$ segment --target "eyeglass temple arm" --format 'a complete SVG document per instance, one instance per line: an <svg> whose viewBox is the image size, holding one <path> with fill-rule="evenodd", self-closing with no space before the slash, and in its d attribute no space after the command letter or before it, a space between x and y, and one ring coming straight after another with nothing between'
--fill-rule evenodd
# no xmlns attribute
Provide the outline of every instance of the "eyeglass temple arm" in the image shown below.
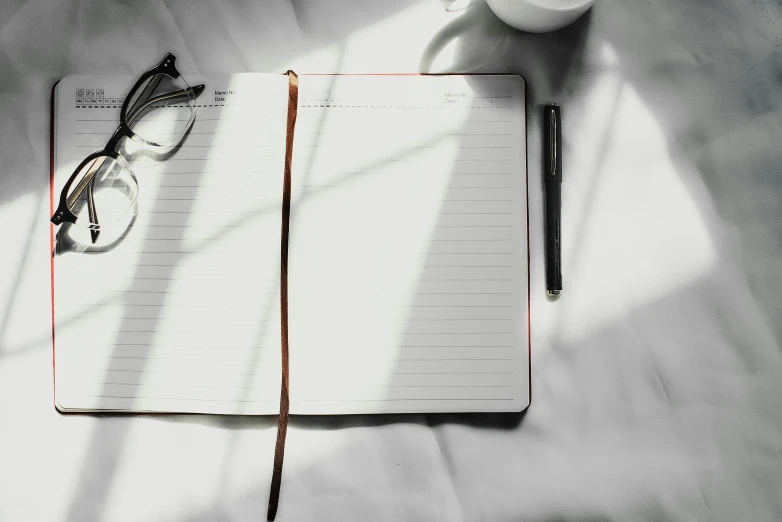
<svg viewBox="0 0 782 522"><path fill-rule="evenodd" d="M99 225L97 214L97 211L94 199L93 185L94 184L90 183L87 188L87 204L90 221L93 225ZM93 245L97 240L99 236L100 231L95 227L90 226L90 232Z"/></svg>
<svg viewBox="0 0 782 522"><path fill-rule="evenodd" d="M197 98L202 94L205 89L204 83L187 89L183 89L160 95L148 99L142 103L140 103L142 99L141 97L131 110L128 117L128 124L131 124L140 113L149 106L162 101L166 101L189 97Z"/></svg>
<svg viewBox="0 0 782 522"><path fill-rule="evenodd" d="M95 160L90 166L88 171L71 194L67 199L68 208L72 208L80 194L86 189L87 193L86 203L90 221L94 225L98 225L97 211L94 200L93 185L94 176L99 171L105 160L105 156L100 158ZM90 231L93 244L97 241L100 231L92 227Z"/></svg>
<svg viewBox="0 0 782 522"><path fill-rule="evenodd" d="M82 178L77 185L71 192L67 199L67 207L72 208L78 198L88 185L90 185L94 179L94 177L100 169L105 161L105 156L95 159L90 166L88 171ZM88 203L89 205L89 198Z"/></svg>
<svg viewBox="0 0 782 522"><path fill-rule="evenodd" d="M100 170L105 158L101 158L99 164L96 166L97 161L92 164L88 175L91 181L86 183L87 196L86 201L90 222L93 225L98 225L97 209L95 204L92 179L94 181L94 173ZM95 227L91 225L90 232L93 245L98 239L100 231ZM71 206L76 202L70 202L71 198L68 198Z"/></svg>
<svg viewBox="0 0 782 522"><path fill-rule="evenodd" d="M147 101L163 79L163 74L156 74L151 77L144 89L137 98L134 104L128 108L131 114L135 114L138 112L140 105Z"/></svg>

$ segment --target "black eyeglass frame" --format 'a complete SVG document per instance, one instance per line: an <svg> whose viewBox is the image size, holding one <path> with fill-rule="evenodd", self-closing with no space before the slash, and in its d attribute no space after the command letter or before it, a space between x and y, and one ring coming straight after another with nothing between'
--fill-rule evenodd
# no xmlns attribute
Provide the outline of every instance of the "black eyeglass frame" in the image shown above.
<svg viewBox="0 0 782 522"><path fill-rule="evenodd" d="M76 168L63 187L58 206L50 222L58 226L64 222L75 224L78 218L70 209L68 202L70 189L77 177L88 164L106 156L119 162L125 162L123 157L117 150L120 141L125 137L154 147L164 147L177 144L193 124L195 117L195 100L205 89L204 85L190 87L175 67L176 57L169 52L161 62L141 75L129 92L124 101L121 109L119 125L103 149L89 154ZM154 103L186 95L192 101L193 109L189 120L181 132L169 142L158 143L147 140L134 133L129 124L140 112ZM162 77L157 82L153 81L146 86L147 95L138 96L136 104L143 103L140 107L130 107L130 103L139 89L149 80L157 75L167 75L174 79L181 79L188 87L184 89L149 99L148 97L154 90ZM101 168L97 168L84 176L91 175L90 179L85 179L83 188L70 195L71 198L78 198L84 190L88 190L88 203L90 214L94 212L91 187L94 176ZM98 235L93 231L93 243Z"/></svg>

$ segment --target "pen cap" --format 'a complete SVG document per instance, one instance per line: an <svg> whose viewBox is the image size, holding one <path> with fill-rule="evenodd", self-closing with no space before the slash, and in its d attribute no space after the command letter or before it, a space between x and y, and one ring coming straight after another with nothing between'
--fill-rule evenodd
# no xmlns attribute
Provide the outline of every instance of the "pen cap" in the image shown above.
<svg viewBox="0 0 782 522"><path fill-rule="evenodd" d="M544 107L544 146L545 154L544 179L545 183L562 181L562 153L561 126L560 107L555 104L549 104Z"/></svg>

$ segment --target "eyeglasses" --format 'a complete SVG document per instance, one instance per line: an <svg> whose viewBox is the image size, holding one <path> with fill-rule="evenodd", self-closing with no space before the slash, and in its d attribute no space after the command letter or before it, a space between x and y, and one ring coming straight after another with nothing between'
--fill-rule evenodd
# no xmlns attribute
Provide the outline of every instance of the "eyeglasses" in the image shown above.
<svg viewBox="0 0 782 522"><path fill-rule="evenodd" d="M119 144L123 138L129 138L142 146L157 152L170 151L180 143L194 122L196 110L195 99L206 89L203 84L191 88L175 67L175 56L169 53L159 64L145 72L137 81L126 97L121 109L119 125L103 149L89 155L78 166L65 184L61 193L58 207L51 219L54 226L66 222L89 229L92 243L97 242L101 230L117 226L136 204L138 195L138 183L127 159L120 153Z"/></svg>

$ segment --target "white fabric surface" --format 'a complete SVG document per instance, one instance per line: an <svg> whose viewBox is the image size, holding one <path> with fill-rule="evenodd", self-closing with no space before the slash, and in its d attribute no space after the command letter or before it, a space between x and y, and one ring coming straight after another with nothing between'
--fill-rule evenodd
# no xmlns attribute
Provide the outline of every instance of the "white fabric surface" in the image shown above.
<svg viewBox="0 0 782 522"><path fill-rule="evenodd" d="M450 15L440 0L205 2L3 0L0 6L0 219L5 231L0 287L0 521L174 521L259 520L265 516L275 434L275 418L61 415L53 409L48 244L48 148L50 88L60 76L83 73L138 74L171 50L183 73L249 71L278 72L505 72L522 74L528 81L532 311L532 405L525 415L432 415L293 419L289 432L279 520L601 521L606 520L782 520L782 363L780 353L782 302L782 7L774 0L708 2L601 0L578 24L553 35L527 35L506 28L483 5ZM565 147L564 217L564 296L557 302L546 301L543 278L540 104L550 100L562 103Z"/></svg>

